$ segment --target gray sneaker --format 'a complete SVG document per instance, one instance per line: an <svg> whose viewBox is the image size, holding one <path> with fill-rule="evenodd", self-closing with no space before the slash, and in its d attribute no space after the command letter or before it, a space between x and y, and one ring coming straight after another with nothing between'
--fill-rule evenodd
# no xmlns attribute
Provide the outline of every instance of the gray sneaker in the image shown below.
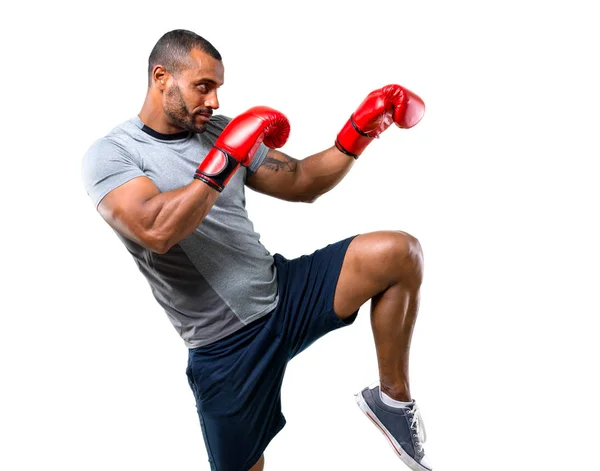
<svg viewBox="0 0 600 471"><path fill-rule="evenodd" d="M399 457L413 471L431 471L432 467L426 460L423 445L426 440L426 435L424 425L415 401L413 400L410 406L405 408L392 408L381 401L379 386L365 389L355 396L358 406L386 437Z"/></svg>

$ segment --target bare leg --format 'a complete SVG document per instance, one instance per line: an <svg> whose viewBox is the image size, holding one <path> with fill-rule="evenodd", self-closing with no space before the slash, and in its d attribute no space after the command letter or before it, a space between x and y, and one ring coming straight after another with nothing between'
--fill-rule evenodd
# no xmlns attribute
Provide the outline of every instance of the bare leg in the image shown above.
<svg viewBox="0 0 600 471"><path fill-rule="evenodd" d="M423 274L423 258L420 244L415 238L404 232L384 231L360 235L353 240L348 249L339 278L334 300L334 309L338 316L343 319L349 316L371 298L371 321L378 360L381 388L388 395L396 400L407 401L411 400L409 378L409 354L412 335L417 316L419 301L419 291Z"/></svg>
<svg viewBox="0 0 600 471"><path fill-rule="evenodd" d="M411 401L409 379L409 357L412 334L417 315L419 299L419 290L411 290L398 283L372 299L371 312L371 323L376 346L378 360L381 390L396 400L405 401Z"/></svg>

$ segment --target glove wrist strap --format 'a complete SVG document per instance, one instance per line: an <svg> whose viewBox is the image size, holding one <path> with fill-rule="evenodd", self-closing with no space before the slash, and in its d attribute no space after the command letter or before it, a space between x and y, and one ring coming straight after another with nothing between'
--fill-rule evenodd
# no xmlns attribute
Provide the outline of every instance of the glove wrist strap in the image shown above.
<svg viewBox="0 0 600 471"><path fill-rule="evenodd" d="M235 159L227 152L217 147L213 147L202 162L200 164L195 173L194 178L199 179L218 191L221 192L235 172L240 166L240 162Z"/></svg>
<svg viewBox="0 0 600 471"><path fill-rule="evenodd" d="M357 159L374 138L365 133L358 128L354 122L353 118L351 117L338 134L335 145L340 151Z"/></svg>

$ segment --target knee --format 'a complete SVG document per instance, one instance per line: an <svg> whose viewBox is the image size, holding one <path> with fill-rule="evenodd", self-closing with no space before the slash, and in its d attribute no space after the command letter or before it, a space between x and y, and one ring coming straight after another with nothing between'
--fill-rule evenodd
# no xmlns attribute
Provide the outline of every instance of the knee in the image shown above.
<svg viewBox="0 0 600 471"><path fill-rule="evenodd" d="M393 260L396 273L402 282L412 287L418 287L422 284L424 263L423 262L423 253L421 245L418 239L406 232L398 231L393 233L390 243L389 254L391 260Z"/></svg>

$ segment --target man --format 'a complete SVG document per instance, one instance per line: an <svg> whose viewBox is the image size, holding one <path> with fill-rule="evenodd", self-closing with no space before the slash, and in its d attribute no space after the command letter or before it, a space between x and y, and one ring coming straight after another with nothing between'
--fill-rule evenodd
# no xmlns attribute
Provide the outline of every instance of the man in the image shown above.
<svg viewBox="0 0 600 471"><path fill-rule="evenodd" d="M245 211L244 187L288 201L312 202L338 184L370 142L393 123L406 129L416 125L425 111L420 97L395 84L371 92L343 127L332 147L299 161L275 150L286 142L290 126L284 114L266 107L255 107L231 120L212 113L219 108L218 89L224 84L224 69L220 54L208 41L189 31L177 30L165 34L156 44L149 58L147 95L139 115L122 124L94 144L83 158L83 177L86 189L103 218L116 232L148 280L154 294L189 349L188 380L194 394L211 469L221 471L258 471L264 469L264 449L285 424L280 402L280 391L287 362L325 333L352 323L360 307L371 299L372 323L379 366L380 384L357 393L357 404L387 437L401 459L413 470L431 470L423 452L424 432L419 412L410 394L408 372L410 342L418 308L423 262L419 241L406 233L389 231L363 234L332 244L310 255L289 261L279 254L271 255L261 244Z"/></svg>

